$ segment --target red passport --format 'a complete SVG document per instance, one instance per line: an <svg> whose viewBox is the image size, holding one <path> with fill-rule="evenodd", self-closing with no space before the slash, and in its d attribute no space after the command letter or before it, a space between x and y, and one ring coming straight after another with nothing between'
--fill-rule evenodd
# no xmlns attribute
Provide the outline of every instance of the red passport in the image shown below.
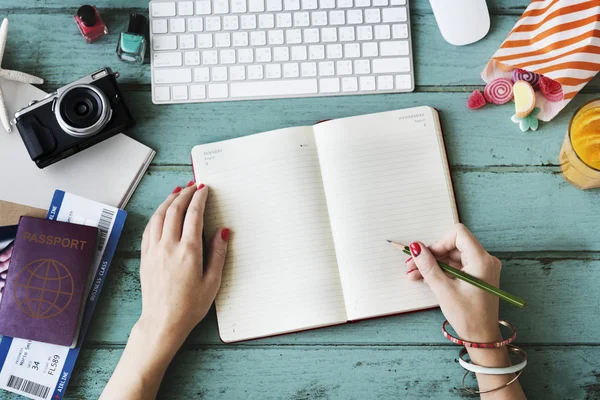
<svg viewBox="0 0 600 400"><path fill-rule="evenodd" d="M87 281L96 247L98 229L94 227L27 217L21 217L9 266L7 280L2 301L0 305L0 334L9 336L71 347L77 328L79 314L83 305Z"/></svg>

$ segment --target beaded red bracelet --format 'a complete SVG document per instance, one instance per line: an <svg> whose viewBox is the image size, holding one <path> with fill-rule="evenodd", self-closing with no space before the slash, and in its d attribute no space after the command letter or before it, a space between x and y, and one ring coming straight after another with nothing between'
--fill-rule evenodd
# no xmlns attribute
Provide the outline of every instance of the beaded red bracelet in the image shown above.
<svg viewBox="0 0 600 400"><path fill-rule="evenodd" d="M498 323L511 329L512 330L512 334L510 338L503 340L499 342L485 343L480 343L470 342L453 336L448 333L446 329L449 323L447 320L443 323L442 328L442 332L445 337L450 341L457 344L467 347L478 348L496 348L503 347L511 343L515 340L516 336L516 328L509 322L505 320L499 319Z"/></svg>

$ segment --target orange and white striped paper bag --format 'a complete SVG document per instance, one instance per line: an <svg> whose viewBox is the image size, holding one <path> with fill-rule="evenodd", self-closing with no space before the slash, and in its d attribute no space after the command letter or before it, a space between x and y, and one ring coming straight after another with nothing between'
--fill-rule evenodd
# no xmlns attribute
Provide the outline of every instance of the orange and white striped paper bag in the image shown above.
<svg viewBox="0 0 600 400"><path fill-rule="evenodd" d="M541 109L538 119L548 121L555 117L568 103L600 70L600 0L533 0L527 8L505 40L481 73L482 78L486 83L500 77L511 79L513 68L518 68L551 78L561 84L564 96L562 101L548 101L541 92L536 91L536 106Z"/></svg>

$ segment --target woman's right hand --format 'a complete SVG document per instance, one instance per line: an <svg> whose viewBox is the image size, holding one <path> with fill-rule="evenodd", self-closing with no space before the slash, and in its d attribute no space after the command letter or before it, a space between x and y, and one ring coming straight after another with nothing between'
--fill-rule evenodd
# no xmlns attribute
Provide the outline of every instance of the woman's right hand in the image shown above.
<svg viewBox="0 0 600 400"><path fill-rule="evenodd" d="M417 280L424 279L435 295L440 305L442 312L458 335L465 340L476 342L493 342L502 340L498 323L499 298L492 295L468 283L448 276L443 271L436 263L437 259L495 286L499 286L501 263L498 259L487 252L468 229L463 224L458 224L440 240L427 248L422 242L413 242L410 247L413 257L407 261L407 275L410 280Z"/></svg>

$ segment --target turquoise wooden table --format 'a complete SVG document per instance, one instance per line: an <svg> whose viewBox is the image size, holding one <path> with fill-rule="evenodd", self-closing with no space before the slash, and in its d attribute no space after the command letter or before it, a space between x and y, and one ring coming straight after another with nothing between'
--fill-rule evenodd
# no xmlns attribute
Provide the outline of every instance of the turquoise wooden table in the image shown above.
<svg viewBox="0 0 600 400"><path fill-rule="evenodd" d="M129 219L66 397L70 399L94 399L99 396L118 360L141 307L138 270L140 238L149 216L174 186L185 184L192 176L189 153L193 145L285 127L310 124L320 120L421 105L431 105L442 111L445 135L461 218L491 252L503 260L502 287L529 300L527 310L502 305L500 314L518 326L517 342L529 353L529 365L520 379L530 399L600 399L600 292L600 192L582 192L564 182L556 161L569 117L577 106L594 97L600 82L596 79L553 121L534 133L522 133L510 120L511 106L489 106L473 113L464 106L471 90L482 88L479 73L523 11L528 0L489 0L492 29L483 41L461 49L443 42L427 0L412 0L411 13L417 87L415 93L307 99L157 106L151 103L150 67L124 64L115 57L117 34L126 28L129 12L147 13L147 0L99 0L95 1L112 33L95 44L86 45L71 17L81 3L74 0L0 0L0 16L11 20L4 66L32 73L47 79L43 89L50 91L106 65L122 73L120 80L138 124L130 134L159 152L128 206ZM219 342L214 311L196 328L165 377L160 397L167 399L362 399L423 398L454 399L470 397L459 387L463 371L456 360L459 348L444 340L439 329L443 318L439 309L232 345ZM2 392L0 398L15 398Z"/></svg>

